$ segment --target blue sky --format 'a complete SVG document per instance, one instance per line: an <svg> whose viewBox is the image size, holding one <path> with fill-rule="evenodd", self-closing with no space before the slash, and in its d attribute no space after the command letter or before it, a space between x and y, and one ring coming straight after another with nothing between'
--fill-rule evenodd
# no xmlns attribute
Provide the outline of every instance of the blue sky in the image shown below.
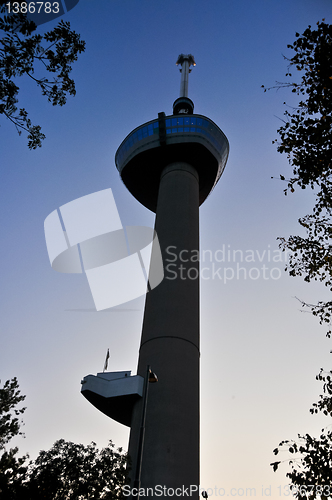
<svg viewBox="0 0 332 500"><path fill-rule="evenodd" d="M308 414L322 387L314 379L321 366L329 369L330 341L325 338L325 331L310 314L301 313L296 297L315 303L327 293L319 286L286 276L283 263L268 261L268 253L278 248L276 237L299 233L297 218L309 212L314 195L303 191L284 197L282 182L270 178L291 173L287 162L272 143L284 111L283 102L294 103L286 90L263 92L260 85L272 86L276 80L283 81L286 68L287 44L293 41L296 33L322 19L332 23L332 6L329 0L252 0L162 1L142 0L83 0L64 17L86 42L86 50L72 69L78 94L62 108L51 107L30 81L21 79L20 106L28 108L32 122L41 125L46 138L41 149L29 152L24 135L18 136L13 126L2 118L0 133L1 157L1 326L2 348L0 352L1 381L17 376L26 400L25 427L26 439L16 441L21 451L35 457L40 449L48 449L57 438L87 443L94 439L100 447L112 439L117 446L127 447L128 429L97 412L80 394L81 377L102 370L107 347L111 351L110 370L136 370L144 302L143 297L106 312L88 312L94 306L85 276L59 274L52 270L48 258L43 230L44 219L55 209L73 199L111 187L123 225L154 225L154 215L138 203L124 187L113 162L117 147L133 128L156 117L161 110L170 115L180 87L180 75L175 63L179 53L193 53L197 63L190 76L189 93L197 113L208 116L225 132L230 144L230 157L219 183L200 210L200 247L215 256L220 249L266 252L263 261L279 278L235 279L225 282L217 278L201 281L201 484L206 488L220 487L241 497L241 488L256 488L256 497L266 496L271 486L271 499L285 495L287 465L274 474L268 464L275 459L272 451L282 439L295 438L298 432L318 434L328 420ZM258 257L255 262L246 264L247 272L262 265ZM39 27L40 33L55 27L57 20ZM227 266L214 260L206 266ZM237 261L226 264L236 270Z"/></svg>

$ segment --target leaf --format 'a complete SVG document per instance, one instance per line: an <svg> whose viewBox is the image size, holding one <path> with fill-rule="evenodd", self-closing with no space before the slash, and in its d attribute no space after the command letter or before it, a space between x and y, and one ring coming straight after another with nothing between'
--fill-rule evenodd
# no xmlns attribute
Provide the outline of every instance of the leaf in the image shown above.
<svg viewBox="0 0 332 500"><path fill-rule="evenodd" d="M273 471L276 472L280 463L282 462L279 461L277 462L276 462L269 464L273 467Z"/></svg>

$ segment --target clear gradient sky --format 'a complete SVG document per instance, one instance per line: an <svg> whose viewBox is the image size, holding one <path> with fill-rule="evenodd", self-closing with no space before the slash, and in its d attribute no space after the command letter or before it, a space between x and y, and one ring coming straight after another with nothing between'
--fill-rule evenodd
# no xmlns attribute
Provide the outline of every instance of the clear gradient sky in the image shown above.
<svg viewBox="0 0 332 500"><path fill-rule="evenodd" d="M261 88L285 80L287 44L293 42L296 33L322 19L332 23L331 0L119 0L83 0L64 17L86 42L86 51L73 68L78 93L62 108L53 108L28 79L21 79L20 107L26 107L33 123L40 124L47 137L41 149L29 152L24 135L18 136L13 126L2 118L0 131L1 163L1 327L0 374L2 382L17 375L27 408L24 418L26 439L15 440L22 453L29 452L32 458L59 438L87 444L92 440L104 447L110 438L118 446L127 447L129 430L98 412L80 395L80 381L84 375L101 372L108 346L111 353L109 370L136 370L144 304L144 297L97 314L85 275L67 275L53 272L48 259L43 230L44 219L55 209L73 199L111 187L123 225L154 225L154 215L138 203L124 187L113 162L119 144L134 127L157 117L158 112L172 113L172 103L179 96L180 75L175 63L179 53L193 53L197 63L190 76L189 97L195 102L195 112L208 116L225 132L230 144L230 156L223 176L200 210L200 245L205 254L206 279L201 279L201 486L225 490L225 496L249 496L248 488L255 488L257 498L280 498L287 495L286 464L275 474L269 465L275 458L272 451L282 439L296 438L298 432L317 434L329 421L308 411L322 389L315 377L321 367L330 368L330 341L325 338L325 329L309 314L302 313L295 296L312 303L324 298L325 289L288 276L277 258L277 237L299 233L297 218L309 212L314 195L303 191L284 197L283 183L270 177L290 174L287 159L276 152L273 142L284 111L283 101L293 104L288 90L263 92ZM232 250L241 250L244 256L255 255L253 262L240 262L240 251L233 260ZM226 267L234 270L234 278L226 282L221 277ZM219 262L223 249L231 251L229 262ZM58 23L54 21L40 27L37 31L49 30ZM246 269L247 279L243 270L236 276L237 264ZM269 269L263 277L262 265ZM212 272L221 267L219 275Z"/></svg>

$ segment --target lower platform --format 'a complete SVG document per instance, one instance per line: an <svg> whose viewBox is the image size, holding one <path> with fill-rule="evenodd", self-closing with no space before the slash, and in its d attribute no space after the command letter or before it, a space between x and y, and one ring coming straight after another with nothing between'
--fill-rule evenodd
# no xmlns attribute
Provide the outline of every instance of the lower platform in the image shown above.
<svg viewBox="0 0 332 500"><path fill-rule="evenodd" d="M144 380L140 375L132 376L130 371L123 371L121 372L103 372L96 375L88 375L81 380L82 385L81 392L85 398L99 410L112 419L126 426L130 427L133 407L136 401L142 397Z"/></svg>

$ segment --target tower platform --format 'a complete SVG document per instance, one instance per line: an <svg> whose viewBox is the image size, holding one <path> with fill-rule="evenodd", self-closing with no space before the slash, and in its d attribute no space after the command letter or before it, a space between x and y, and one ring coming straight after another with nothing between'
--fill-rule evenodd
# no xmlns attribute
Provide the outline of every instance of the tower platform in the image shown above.
<svg viewBox="0 0 332 500"><path fill-rule="evenodd" d="M156 213L160 177L161 173L166 166L174 162L187 162L195 168L199 176L199 205L203 203L221 177L227 161L229 149L229 144L225 135L215 123L205 116L196 114L186 115L182 114L167 116L163 113L159 113L158 119L143 124L132 131L123 141L117 151L115 158L116 166L124 183L134 197L147 208Z"/></svg>
<svg viewBox="0 0 332 500"><path fill-rule="evenodd" d="M131 422L132 412L134 404L142 397L144 378L138 375L132 377L130 371L122 371L120 372L107 372L97 373L97 376L92 375L88 375L83 378L81 392L84 397L100 411L109 417L126 426L130 426Z"/></svg>

